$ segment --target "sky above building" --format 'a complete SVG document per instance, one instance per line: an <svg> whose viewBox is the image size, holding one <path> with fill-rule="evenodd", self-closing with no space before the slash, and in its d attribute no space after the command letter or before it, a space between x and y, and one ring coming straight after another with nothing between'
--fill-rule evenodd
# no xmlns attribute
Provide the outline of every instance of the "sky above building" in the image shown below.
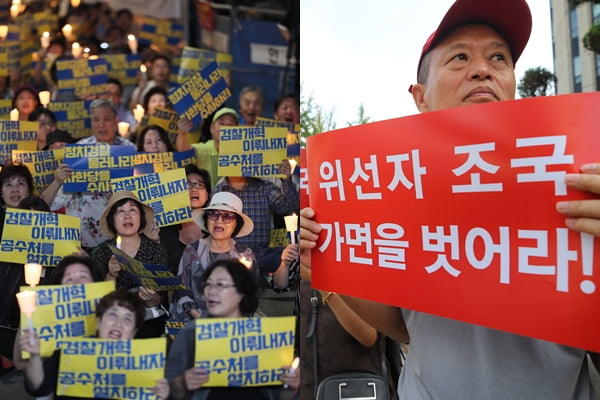
<svg viewBox="0 0 600 400"><path fill-rule="evenodd" d="M374 122L418 113L407 88L416 81L416 68L423 44L439 23L441 19L454 0L428 0L416 2L408 1L374 0L359 2L340 0L301 0L301 72L302 94L305 99L310 95L328 112L333 111L338 129L347 126L347 121L356 121L359 105L363 104L367 114ZM518 81L527 69L541 66L553 72L550 8L549 0L528 0L533 18L532 34L528 44L517 64L515 71Z"/></svg>

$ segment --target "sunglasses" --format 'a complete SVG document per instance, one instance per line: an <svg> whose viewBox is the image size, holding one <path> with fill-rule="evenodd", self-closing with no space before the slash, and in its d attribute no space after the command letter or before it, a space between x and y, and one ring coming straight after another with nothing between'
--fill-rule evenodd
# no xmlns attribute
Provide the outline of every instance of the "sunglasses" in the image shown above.
<svg viewBox="0 0 600 400"><path fill-rule="evenodd" d="M207 213L208 219L212 220L213 221L217 221L220 216L222 220L225 224L229 224L233 222L236 218L236 214L228 212L223 212L212 210L208 210Z"/></svg>

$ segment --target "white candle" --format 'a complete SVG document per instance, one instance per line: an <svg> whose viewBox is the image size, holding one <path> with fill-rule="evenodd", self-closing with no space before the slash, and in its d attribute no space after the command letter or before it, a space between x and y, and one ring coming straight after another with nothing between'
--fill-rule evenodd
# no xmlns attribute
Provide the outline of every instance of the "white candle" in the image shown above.
<svg viewBox="0 0 600 400"><path fill-rule="evenodd" d="M139 68L143 78L145 79L147 78L146 73L147 73L147 69L146 65L142 64L141 63L140 68Z"/></svg>
<svg viewBox="0 0 600 400"><path fill-rule="evenodd" d="M142 119L144 116L145 112L143 107L142 107L139 103L133 111L134 117L138 123L141 123Z"/></svg>
<svg viewBox="0 0 600 400"><path fill-rule="evenodd" d="M296 243L295 238L295 232L297 231L298 225L298 219L296 214L295 213L293 214L288 216L284 216L284 219L287 231L290 232L290 236L291 244L295 244Z"/></svg>
<svg viewBox="0 0 600 400"><path fill-rule="evenodd" d="M10 8L10 14L13 19L17 17L19 15L20 11L20 6L17 4L12 4Z"/></svg>
<svg viewBox="0 0 600 400"><path fill-rule="evenodd" d="M130 124L127 122L119 122L118 125L118 130L120 135L124 137L125 136L128 134Z"/></svg>
<svg viewBox="0 0 600 400"><path fill-rule="evenodd" d="M137 38L132 34L130 34L127 36L128 40L128 45L132 53L133 54L137 54L138 44Z"/></svg>
<svg viewBox="0 0 600 400"><path fill-rule="evenodd" d="M81 56L82 50L82 49L79 43L77 42L75 42L72 44L71 51L73 58L78 58Z"/></svg>
<svg viewBox="0 0 600 400"><path fill-rule="evenodd" d="M37 292L30 290L26 290L16 294L19 306L21 310L25 315L30 317L36 309Z"/></svg>
<svg viewBox="0 0 600 400"><path fill-rule="evenodd" d="M6 25L0 25L0 40L2 40L6 39L8 32L8 26Z"/></svg>
<svg viewBox="0 0 600 400"><path fill-rule="evenodd" d="M71 25L69 24L63 25L62 32L65 38L66 39L70 41L71 39L73 29Z"/></svg>
<svg viewBox="0 0 600 400"><path fill-rule="evenodd" d="M299 357L295 357L288 371L291 374L293 374L298 367L300 362L300 361ZM283 386L285 390L286 389L289 387L287 384L284 384Z"/></svg>
<svg viewBox="0 0 600 400"><path fill-rule="evenodd" d="M28 328L31 332L30 337L30 345L34 346L33 328L32 313L36 310L37 300L37 292L29 290L27 290L16 294L19 306L21 310L26 316Z"/></svg>
<svg viewBox="0 0 600 400"><path fill-rule="evenodd" d="M44 31L40 38L41 47L45 49L47 49L50 45L50 36L49 32L46 31L45 33Z"/></svg>
<svg viewBox="0 0 600 400"><path fill-rule="evenodd" d="M291 168L291 173L293 174L294 171L297 165L297 161L294 159L290 159L287 161L289 161Z"/></svg>
<svg viewBox="0 0 600 400"><path fill-rule="evenodd" d="M25 273L25 282L31 286L35 286L39 284L40 279L42 270L42 265L35 263L28 263L24 265Z"/></svg>
<svg viewBox="0 0 600 400"><path fill-rule="evenodd" d="M242 256L239 260L241 263L245 265L247 269L250 269L252 265L252 261L248 259L244 256Z"/></svg>
<svg viewBox="0 0 600 400"><path fill-rule="evenodd" d="M15 108L10 111L10 120L13 121L18 121L20 116L19 111Z"/></svg>
<svg viewBox="0 0 600 400"><path fill-rule="evenodd" d="M40 103L45 107L46 109L50 101L51 93L50 91L40 91L39 94Z"/></svg>

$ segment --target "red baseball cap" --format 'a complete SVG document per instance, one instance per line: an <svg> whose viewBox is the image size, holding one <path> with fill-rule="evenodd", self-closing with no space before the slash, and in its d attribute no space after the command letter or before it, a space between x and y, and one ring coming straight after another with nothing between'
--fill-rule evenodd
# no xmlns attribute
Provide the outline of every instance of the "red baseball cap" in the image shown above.
<svg viewBox="0 0 600 400"><path fill-rule="evenodd" d="M429 37L423 47L417 71L420 69L423 57L430 51L453 30L458 27L472 23L480 23L490 26L500 34L509 45L514 63L518 60L528 41L531 32L532 22L531 12L525 0L456 0L445 15L437 28Z"/></svg>

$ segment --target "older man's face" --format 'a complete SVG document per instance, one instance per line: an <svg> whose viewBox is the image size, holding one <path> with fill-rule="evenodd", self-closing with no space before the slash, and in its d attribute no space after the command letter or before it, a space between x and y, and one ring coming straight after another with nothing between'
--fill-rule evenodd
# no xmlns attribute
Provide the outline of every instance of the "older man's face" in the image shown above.
<svg viewBox="0 0 600 400"><path fill-rule="evenodd" d="M514 99L516 86L513 63L509 46L506 42L496 31L484 25L468 25L457 28L452 32L430 52L429 76L425 84L416 85L413 89L413 97L420 112L425 112L481 103Z"/></svg>
<svg viewBox="0 0 600 400"><path fill-rule="evenodd" d="M115 139L118 123L117 117L111 107L99 107L92 110L90 115L91 121L91 128L93 133L98 141L112 144Z"/></svg>
<svg viewBox="0 0 600 400"><path fill-rule="evenodd" d="M264 101L260 93L258 92L246 92L240 99L240 112L244 118L247 125L254 125L257 117L262 115L263 111Z"/></svg>

